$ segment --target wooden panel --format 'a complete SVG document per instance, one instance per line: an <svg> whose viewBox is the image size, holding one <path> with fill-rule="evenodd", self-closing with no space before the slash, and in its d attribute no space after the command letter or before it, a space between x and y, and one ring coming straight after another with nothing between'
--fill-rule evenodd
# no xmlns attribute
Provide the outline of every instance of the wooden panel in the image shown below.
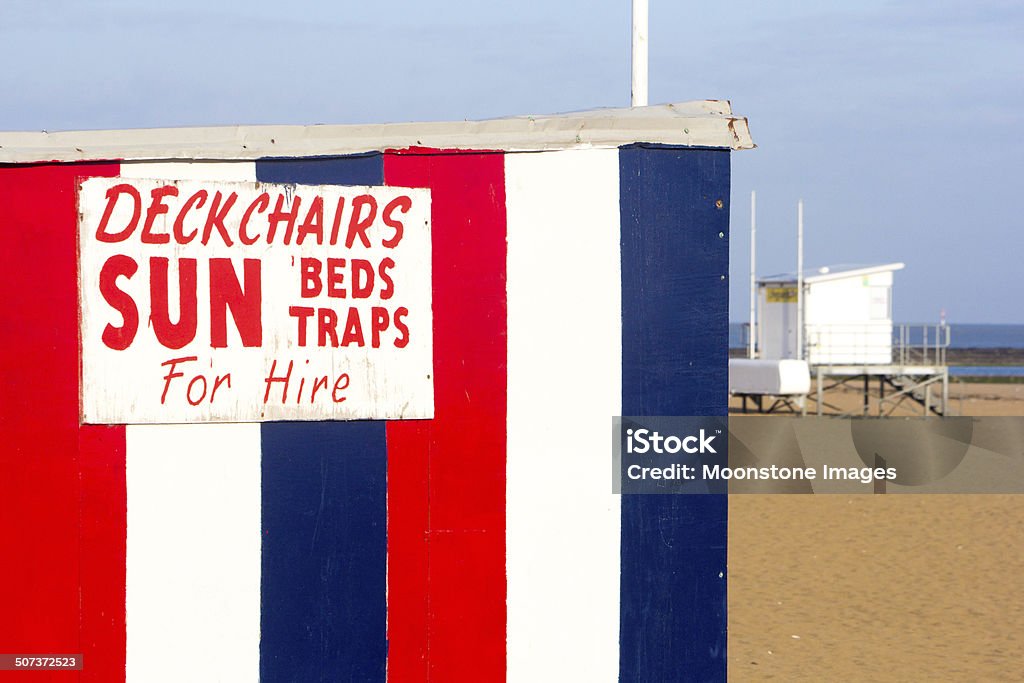
<svg viewBox="0 0 1024 683"><path fill-rule="evenodd" d="M386 183L432 189L434 341L436 409L432 422L388 422L389 588L388 630L390 642L389 679L393 681L498 681L505 677L506 607L505 549L506 373L506 233L504 159L502 153L446 153L435 150L414 150L408 153L384 155Z"/></svg>
<svg viewBox="0 0 1024 683"><path fill-rule="evenodd" d="M341 422L270 423L262 425L262 506L263 534L261 606L261 679L267 681L384 681L388 644L386 640L387 502L387 457L384 421L353 421ZM381 155L336 158L274 159L257 161L257 177L263 182L352 185L382 185L384 177Z"/></svg>
<svg viewBox="0 0 1024 683"><path fill-rule="evenodd" d="M82 653L89 663L80 680L112 682L124 675L124 429L78 426L75 188L78 177L116 175L117 163L0 167L0 284L7 293L0 325L3 344L0 366L4 387L0 394L0 543L5 557L0 563L0 642L5 653ZM67 680L67 673L41 671L29 675L34 681Z"/></svg>
<svg viewBox="0 0 1024 683"><path fill-rule="evenodd" d="M508 480L506 488L508 515L507 552L508 578L508 680L616 681L618 672L620 496L613 495L607 458L610 416L621 413L621 312L618 149L507 155L509 350Z"/></svg>
<svg viewBox="0 0 1024 683"><path fill-rule="evenodd" d="M725 415L727 411L729 154L725 151L634 146L620 150L622 243L623 380L622 415ZM726 672L726 581L727 495L635 495L622 497L620 677L622 681L724 680Z"/></svg>

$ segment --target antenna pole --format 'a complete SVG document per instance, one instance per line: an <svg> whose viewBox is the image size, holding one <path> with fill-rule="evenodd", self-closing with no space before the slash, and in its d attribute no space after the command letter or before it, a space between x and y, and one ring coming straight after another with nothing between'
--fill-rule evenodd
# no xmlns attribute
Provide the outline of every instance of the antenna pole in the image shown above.
<svg viewBox="0 0 1024 683"><path fill-rule="evenodd" d="M748 354L751 359L756 358L756 298L757 294L756 283L756 191L751 191L751 218L750 279L750 297Z"/></svg>
<svg viewBox="0 0 1024 683"><path fill-rule="evenodd" d="M799 361L804 359L803 347L804 325L804 283L803 270L804 204L802 198L798 202L797 258L797 302L796 356Z"/></svg>
<svg viewBox="0 0 1024 683"><path fill-rule="evenodd" d="M648 0L632 0L632 73L631 106L647 106L648 100Z"/></svg>

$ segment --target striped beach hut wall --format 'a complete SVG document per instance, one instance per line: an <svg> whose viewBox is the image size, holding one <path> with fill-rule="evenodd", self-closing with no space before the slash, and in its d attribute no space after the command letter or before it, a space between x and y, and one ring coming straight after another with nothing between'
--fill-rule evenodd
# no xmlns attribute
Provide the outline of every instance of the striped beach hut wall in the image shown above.
<svg viewBox="0 0 1024 683"><path fill-rule="evenodd" d="M291 126L0 134L0 219L4 262L0 412L0 645L9 652L82 653L81 681L640 681L723 680L726 672L727 503L724 496L613 496L609 429L613 415L723 415L727 412L729 152L753 146L744 120L718 100L682 104L475 122L300 127ZM296 381L310 360L310 392L322 373L321 404L267 408L282 387L265 381L294 360ZM336 319L324 292L344 279L351 289ZM360 276L395 281L355 301ZM334 224L352 240L329 239L329 209L351 213ZM369 277L352 264L366 236ZM295 240L265 243L273 223ZM307 323L308 344L293 337Z"/></svg>

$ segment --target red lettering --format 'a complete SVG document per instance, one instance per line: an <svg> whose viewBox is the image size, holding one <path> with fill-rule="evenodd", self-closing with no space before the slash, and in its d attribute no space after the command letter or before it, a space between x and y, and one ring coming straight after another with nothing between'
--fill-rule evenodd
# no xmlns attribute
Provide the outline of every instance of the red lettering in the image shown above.
<svg viewBox="0 0 1024 683"><path fill-rule="evenodd" d="M171 365L165 378L165 385L161 397L161 404L165 403L170 383L173 378L179 378L185 376L180 372L176 372L176 364L181 363L194 361L198 360L196 356L190 356L171 359L162 363L161 366Z"/></svg>
<svg viewBox="0 0 1024 683"><path fill-rule="evenodd" d="M311 392L310 401L312 405L315 401L317 392L321 389L326 389L328 384L328 380L327 376L323 376L316 379Z"/></svg>
<svg viewBox="0 0 1024 683"><path fill-rule="evenodd" d="M409 312L407 308L403 307L399 307L394 314L394 324L401 334L394 342L395 348L405 348L409 342L409 330L403 319L407 316Z"/></svg>
<svg viewBox="0 0 1024 683"><path fill-rule="evenodd" d="M327 296L334 298L346 298L346 291L343 286L344 280L344 275L343 270L346 265L346 259L342 258L327 258L328 273Z"/></svg>
<svg viewBox="0 0 1024 683"><path fill-rule="evenodd" d="M300 294L302 298L309 298L318 296L322 290L322 284L320 276L322 267L322 263L319 259L311 258L300 258L301 279L300 288Z"/></svg>
<svg viewBox="0 0 1024 683"><path fill-rule="evenodd" d="M248 223L254 211L261 213L266 211L269 206L269 194L265 192L260 195L248 206L241 219L239 230L239 239L242 244L247 245L252 245L259 239L258 235L254 237L249 236L247 230Z"/></svg>
<svg viewBox="0 0 1024 683"><path fill-rule="evenodd" d="M134 186L127 184L118 184L107 190L106 195L107 203L96 233L96 239L101 242L108 243L114 243L125 240L133 233L137 226L141 213L141 197L138 191ZM111 233L106 231L116 203L122 194L129 194L133 202L133 215L128 225L119 232Z"/></svg>
<svg viewBox="0 0 1024 683"><path fill-rule="evenodd" d="M373 196L364 194L354 197L352 204L352 211L345 244L346 248L352 248L357 235L365 248L370 248L370 241L365 231L372 225L377 213L377 203ZM363 206L369 207L369 212L365 218L361 217Z"/></svg>
<svg viewBox="0 0 1024 683"><path fill-rule="evenodd" d="M175 241L180 244L188 244L198 235L198 229L195 229L186 236L184 232L184 219L186 214L193 208L199 209L204 205L208 197L207 190L199 190L190 197L184 204L180 210L173 226Z"/></svg>
<svg viewBox="0 0 1024 683"><path fill-rule="evenodd" d="M274 210L269 214L268 219L269 224L267 236L268 245L272 243L276 234L278 224L282 222L286 222L286 230L284 244L290 244L291 237L297 217L301 199L299 196L295 196L290 209L284 210L285 195L283 193L278 195Z"/></svg>
<svg viewBox="0 0 1024 683"><path fill-rule="evenodd" d="M203 375L196 375L189 383L186 390L186 399L190 405L195 406L202 402L206 395L208 385L206 379ZM192 395L192 389L201 380L201 393L198 399L193 400Z"/></svg>
<svg viewBox="0 0 1024 683"><path fill-rule="evenodd" d="M282 389L282 396L281 403L285 403L287 399L287 392L293 367L293 361L289 361L287 373L282 378L274 375L276 369L277 363L276 359L272 362L272 366L268 375L265 379L266 387L264 399L264 404L268 403L271 386L274 382L280 382L283 384Z"/></svg>
<svg viewBox="0 0 1024 683"><path fill-rule="evenodd" d="M222 206L223 194L218 190L212 199L201 242L204 245L208 244L214 228L217 230L226 246L232 246L233 243L227 232L224 222L225 217L234 204L238 197L237 193L232 192Z"/></svg>
<svg viewBox="0 0 1024 683"><path fill-rule="evenodd" d="M340 229L345 203L345 198L343 196L339 198L333 222L329 244L332 246L336 245Z"/></svg>
<svg viewBox="0 0 1024 683"><path fill-rule="evenodd" d="M197 260L190 258L178 259L178 270L179 314L177 323L171 323L169 317L169 259L161 257L150 257L150 291L152 307L150 320L157 339L164 346L171 349L180 349L192 341L195 337L197 329Z"/></svg>
<svg viewBox="0 0 1024 683"><path fill-rule="evenodd" d="M385 225L392 228L395 231L393 237L382 241L383 247L392 248L396 247L401 240L404 232L404 227L402 222L393 218L391 213L396 209L400 209L402 213L406 213L411 209L412 203L410 196L403 195L394 199L387 204L382 214L382 219Z"/></svg>
<svg viewBox="0 0 1024 683"><path fill-rule="evenodd" d="M139 318L138 309L132 297L117 287L117 279L122 276L129 280L137 271L139 266L135 260L125 255L116 255L109 258L104 264L100 272L99 287L101 294L106 302L121 315L123 322L119 328L108 323L102 334L102 340L107 347L116 350L125 350L130 346L138 330Z"/></svg>
<svg viewBox="0 0 1024 683"><path fill-rule="evenodd" d="M147 211L143 229L140 237L141 243L156 244L165 244L170 242L170 235L166 233L153 234L152 230L155 220L159 216L168 213L169 207L162 201L165 196L178 196L178 188L172 184L151 190L151 203Z"/></svg>
<svg viewBox="0 0 1024 683"><path fill-rule="evenodd" d="M338 323L338 317L334 309L320 308L319 313L318 340L318 345L322 348L327 346L327 338L329 337L331 342L330 346L334 347L338 347L338 340L336 328Z"/></svg>
<svg viewBox="0 0 1024 683"><path fill-rule="evenodd" d="M270 394L275 384L281 384L280 404L287 404L295 360L289 360L287 364L287 371L280 375L278 373L278 362L275 358L264 380L265 384L264 405L270 401ZM298 390L291 403L298 405L304 401L304 392L307 379L312 383L312 389L308 399L310 404L315 403L319 392L330 387L330 380L328 375L318 375L307 377L300 374L299 379ZM335 379L331 393L332 400L336 403L341 403L347 399L341 394L350 386L350 379L348 374L342 373ZM310 362L307 358L304 365L309 366ZM213 399L211 394L211 403Z"/></svg>
<svg viewBox="0 0 1024 683"><path fill-rule="evenodd" d="M301 401L303 393L305 381L306 377L300 377L300 381L295 403L299 404ZM305 361L306 365L310 364L307 358Z"/></svg>
<svg viewBox="0 0 1024 683"><path fill-rule="evenodd" d="M216 376L210 396L210 401L211 405L215 400L216 390L226 381L228 390L231 388L231 377L230 372L224 375Z"/></svg>
<svg viewBox="0 0 1024 683"><path fill-rule="evenodd" d="M374 268L370 262L362 259L354 259L351 261L352 273L352 286L351 290L352 298L367 298L373 293L374 281Z"/></svg>
<svg viewBox="0 0 1024 683"><path fill-rule="evenodd" d="M362 331L358 308L350 307L348 311L344 334L340 345L345 348L351 344L361 347L365 346L365 342Z"/></svg>
<svg viewBox="0 0 1024 683"><path fill-rule="evenodd" d="M378 268L378 273L380 277L385 283L380 292L380 299L385 300L390 299L394 293L394 283L387 271L395 266L395 262L390 257L386 257L380 261Z"/></svg>
<svg viewBox="0 0 1024 683"><path fill-rule="evenodd" d="M309 318L313 315L314 309L310 307L291 306L289 309L289 315L296 318L298 322L298 336L297 340L298 346L302 347L306 346L307 323Z"/></svg>
<svg viewBox="0 0 1024 683"><path fill-rule="evenodd" d="M307 235L316 235L316 244L321 245L323 241L323 200L320 196L316 196L313 200L303 223L299 226L296 244L301 246Z"/></svg>
<svg viewBox="0 0 1024 683"><path fill-rule="evenodd" d="M210 288L211 344L212 348L225 348L227 344L227 311L229 307L244 347L257 347L262 345L261 284L261 261L257 259L243 259L244 288L240 285L230 258L211 258L210 263Z"/></svg>
<svg viewBox="0 0 1024 683"><path fill-rule="evenodd" d="M372 316L371 333L371 342L372 348L380 348L380 333L388 328L389 324L389 317L388 310L383 307L373 307L371 312Z"/></svg>
<svg viewBox="0 0 1024 683"><path fill-rule="evenodd" d="M343 373L337 378L332 391L332 400L336 403L340 403L345 401L347 397L341 396L339 399L339 392L348 388L350 381L348 373Z"/></svg>

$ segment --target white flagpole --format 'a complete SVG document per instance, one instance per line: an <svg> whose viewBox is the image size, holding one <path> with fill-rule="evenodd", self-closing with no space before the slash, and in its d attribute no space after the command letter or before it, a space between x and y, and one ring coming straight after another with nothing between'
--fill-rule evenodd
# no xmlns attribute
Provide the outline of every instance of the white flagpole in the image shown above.
<svg viewBox="0 0 1024 683"><path fill-rule="evenodd" d="M749 324L748 354L751 359L755 358L756 352L756 298L757 294L756 283L756 191L751 191L751 236L750 259L750 301Z"/></svg>
<svg viewBox="0 0 1024 683"><path fill-rule="evenodd" d="M804 281L803 272L804 204L802 198L798 202L797 268L797 306L796 355L799 360L804 360L803 346L804 328L804 298L803 285Z"/></svg>
<svg viewBox="0 0 1024 683"><path fill-rule="evenodd" d="M632 75L631 106L647 106L648 100L648 0L632 0Z"/></svg>

